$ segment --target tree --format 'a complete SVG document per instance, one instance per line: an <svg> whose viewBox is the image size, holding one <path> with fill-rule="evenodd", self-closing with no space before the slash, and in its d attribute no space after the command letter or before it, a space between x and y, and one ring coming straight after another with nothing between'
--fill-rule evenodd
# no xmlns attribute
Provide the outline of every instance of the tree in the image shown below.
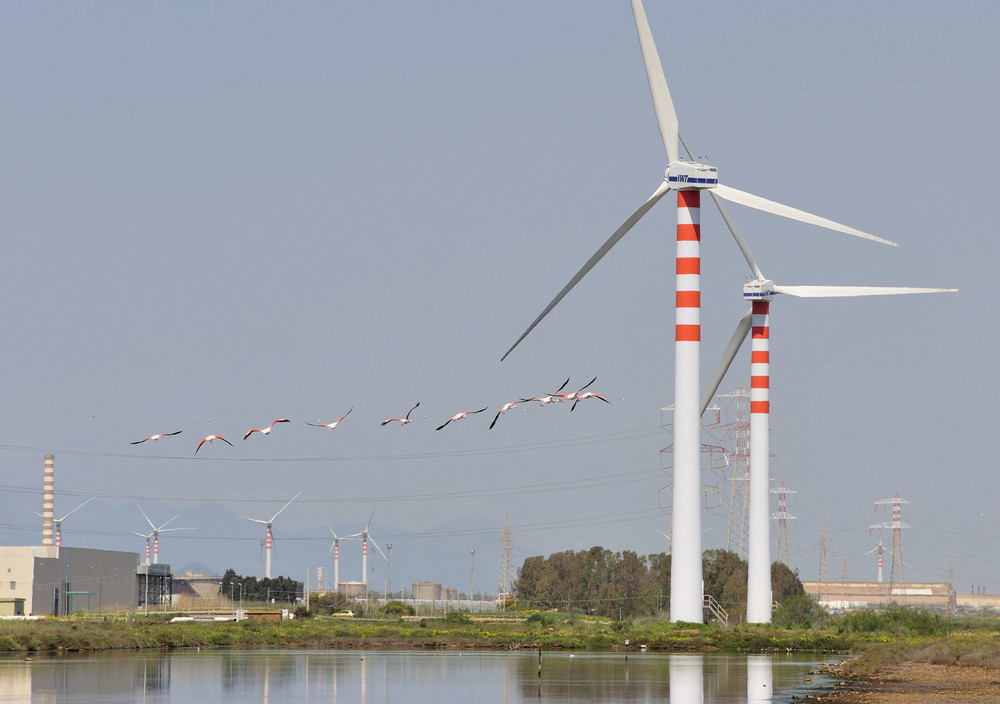
<svg viewBox="0 0 1000 704"><path fill-rule="evenodd" d="M771 572L772 594L774 600L780 603L789 597L805 595L805 591L796 571L793 572L788 566L780 562L774 562L771 566Z"/></svg>

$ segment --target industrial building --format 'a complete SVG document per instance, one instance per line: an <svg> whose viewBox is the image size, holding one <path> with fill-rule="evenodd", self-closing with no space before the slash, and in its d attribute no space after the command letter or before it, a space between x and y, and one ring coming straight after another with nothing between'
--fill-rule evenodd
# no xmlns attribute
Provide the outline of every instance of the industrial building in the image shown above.
<svg viewBox="0 0 1000 704"><path fill-rule="evenodd" d="M9 615L64 616L79 611L97 611L132 610L142 605L169 603L171 594L171 566L163 564L140 564L140 553L65 547L61 545L61 520L53 516L54 494L54 455L45 455L44 460L42 544L25 546L0 546L0 603L11 604L13 608L4 607L4 611L15 611Z"/></svg>
<svg viewBox="0 0 1000 704"><path fill-rule="evenodd" d="M817 601L821 606L829 611L839 611L871 608L875 609L895 604L912 607L926 608L953 614L957 605L957 597L954 589L949 583L857 582L813 582L802 581L806 593Z"/></svg>
<svg viewBox="0 0 1000 704"><path fill-rule="evenodd" d="M66 615L79 611L126 609L131 611L140 603L138 571L140 555L136 553L49 546L0 546L0 599L24 599L24 615Z"/></svg>

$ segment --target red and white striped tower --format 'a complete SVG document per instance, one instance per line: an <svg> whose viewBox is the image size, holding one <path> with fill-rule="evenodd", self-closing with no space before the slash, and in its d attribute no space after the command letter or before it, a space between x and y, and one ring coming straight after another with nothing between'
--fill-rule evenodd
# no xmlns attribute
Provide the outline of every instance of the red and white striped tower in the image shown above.
<svg viewBox="0 0 1000 704"><path fill-rule="evenodd" d="M145 564L150 565L150 537L145 537Z"/></svg>
<svg viewBox="0 0 1000 704"><path fill-rule="evenodd" d="M271 560L273 539L272 534L272 523L266 523L266 530L265 577L269 579L271 578Z"/></svg>
<svg viewBox="0 0 1000 704"><path fill-rule="evenodd" d="M670 620L703 623L701 511L700 490L700 207L700 190L678 190L676 281L675 369L673 513L672 561L670 591Z"/></svg>
<svg viewBox="0 0 1000 704"><path fill-rule="evenodd" d="M42 515L43 519L42 542L42 546L53 546L54 492L54 455L49 454L44 456L43 501L43 510Z"/></svg>
<svg viewBox="0 0 1000 704"><path fill-rule="evenodd" d="M61 522L54 522L55 536L55 546L57 549L57 555L61 545Z"/></svg>
<svg viewBox="0 0 1000 704"><path fill-rule="evenodd" d="M153 564L158 564L158 532L154 531L153 534Z"/></svg>
<svg viewBox="0 0 1000 704"><path fill-rule="evenodd" d="M752 304L751 349L750 450L747 623L770 623L772 607L770 566L769 519L769 337L769 300L754 300Z"/></svg>

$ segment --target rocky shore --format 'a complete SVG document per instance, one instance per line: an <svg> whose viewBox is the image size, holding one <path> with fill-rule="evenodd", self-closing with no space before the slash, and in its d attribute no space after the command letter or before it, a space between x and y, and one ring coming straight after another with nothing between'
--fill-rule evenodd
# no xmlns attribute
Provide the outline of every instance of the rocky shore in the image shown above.
<svg viewBox="0 0 1000 704"><path fill-rule="evenodd" d="M956 665L943 665L908 661L887 666L875 675L851 680L838 690L817 699L826 704L925 704L947 702L959 702L980 704L1000 703L1000 668Z"/></svg>

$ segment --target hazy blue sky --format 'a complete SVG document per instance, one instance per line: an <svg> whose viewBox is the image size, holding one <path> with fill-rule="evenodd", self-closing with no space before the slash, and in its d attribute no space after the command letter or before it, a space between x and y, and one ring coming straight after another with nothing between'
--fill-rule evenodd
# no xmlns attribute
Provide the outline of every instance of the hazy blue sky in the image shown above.
<svg viewBox="0 0 1000 704"><path fill-rule="evenodd" d="M393 543L393 580L439 579L466 587L471 548L476 548L476 585L495 587L505 511L515 532L515 558L595 545L647 554L664 550L669 515L658 510L658 490L671 483L658 451L671 442L659 410L673 401L674 198L661 202L502 364L499 357L576 270L661 181L665 164L629 6L622 2L200 3L12 3L0 23L0 229L0 289L6 302L0 435L2 543L37 543L43 454L56 454L57 517L94 493L101 497L65 523L65 544L141 551L139 500L154 519L200 529L163 536L162 561L257 573L262 528L237 516L268 517L297 492L304 493L276 522L275 572L304 578L307 567L331 566L327 526L357 532L376 510L372 534ZM959 294L841 301L781 299L772 306L772 475L798 492L789 503L791 564L815 580L823 530L829 579L874 579L876 535L867 526L892 518L875 500L903 496L905 577L944 582L953 566L957 589L1000 588L1000 485L991 441L998 421L996 270L1000 260L995 223L1000 6L990 2L649 3L646 8L686 141L732 185L900 242L894 249L730 206L764 273L779 283L957 286ZM706 380L745 307L740 292L748 270L707 197L703 217L703 376ZM503 402L553 391L569 375L573 389L597 375L593 389L614 402L513 410L487 429ZM705 548L727 546L728 505L705 514ZM360 579L358 544L342 544L341 579ZM745 348L721 388L749 382L749 351ZM415 424L379 426L419 401ZM291 418L267 437L242 435L279 417ZM235 444L206 446L193 458L198 440L211 432ZM454 412L490 409L434 432ZM177 429L183 434L134 447L130 441ZM332 421L355 409L334 433L304 423ZM705 483L731 491L726 479L706 472Z"/></svg>

